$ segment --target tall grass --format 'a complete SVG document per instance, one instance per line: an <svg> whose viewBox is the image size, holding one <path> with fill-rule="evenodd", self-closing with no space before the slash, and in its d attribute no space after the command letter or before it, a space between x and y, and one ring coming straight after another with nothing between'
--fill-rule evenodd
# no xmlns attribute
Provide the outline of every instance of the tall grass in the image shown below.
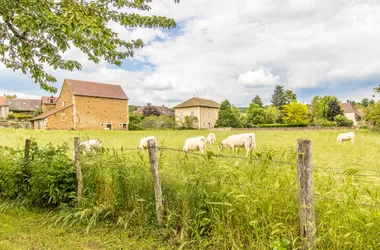
<svg viewBox="0 0 380 250"><path fill-rule="evenodd" d="M58 146L37 147L29 164L31 171L29 176L20 175L23 171L22 151L5 148L0 149L0 187L1 195L8 198L22 198L30 201L30 205L39 206L60 207L60 212L54 216L52 222L63 225L84 224L89 230L97 224L109 226L149 231L157 235L174 248L197 249L296 249L300 247L298 213L297 184L294 146L292 141L297 135L292 132L284 135L272 134L267 136L284 144L276 148L270 140L259 145L259 149L250 155L250 159L232 159L215 156L216 148L212 148L205 156L201 156L163 150L158 151L159 164L165 211L164 228L157 227L156 222L153 181L147 152L121 151L106 150L81 157L85 191L81 206L75 206L75 172L65 144ZM355 159L352 164L343 165L335 159L325 159L326 164L321 164L323 157L313 154L319 163L315 165L314 175L317 234L317 244L319 249L380 249L380 200L379 173L367 169L377 170L377 165L365 166ZM356 144L335 145L335 156L342 161L349 162L345 157L358 155L355 149L361 150ZM310 134L314 138L313 145L320 152L319 145L327 145L327 139ZM172 142L165 138L158 138L160 144L175 147L177 142ZM194 132L180 131L181 136L187 136ZM334 152L325 152L324 156L333 156ZM375 158L366 161L376 162ZM227 156L230 151L223 151Z"/></svg>

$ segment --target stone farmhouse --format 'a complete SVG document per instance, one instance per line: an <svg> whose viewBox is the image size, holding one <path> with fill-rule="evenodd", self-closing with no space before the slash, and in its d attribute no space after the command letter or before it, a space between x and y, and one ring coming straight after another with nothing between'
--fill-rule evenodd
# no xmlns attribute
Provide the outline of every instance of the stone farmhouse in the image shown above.
<svg viewBox="0 0 380 250"><path fill-rule="evenodd" d="M193 116L197 117L198 121L197 128L200 129L210 128L214 128L216 121L218 118L218 113L220 105L216 102L211 100L199 98L197 96L179 104L174 107L175 111L175 118L177 123L181 123L184 119L185 116Z"/></svg>
<svg viewBox="0 0 380 250"><path fill-rule="evenodd" d="M349 119L353 121L355 126L359 124L357 123L362 120L363 114L355 109L351 103L347 102L348 103L341 103L341 106L344 112L344 115Z"/></svg>
<svg viewBox="0 0 380 250"><path fill-rule="evenodd" d="M129 121L128 112L128 98L120 85L116 85L68 79L65 79L58 97L55 104L55 108L42 113L42 114L31 119L32 125L34 129L47 129L70 130L100 130L104 129L115 130L127 130Z"/></svg>
<svg viewBox="0 0 380 250"><path fill-rule="evenodd" d="M0 118L5 119L6 119L9 113L23 113L33 115L34 111L40 108L41 108L41 102L40 100L30 99L19 99L15 96L8 98L5 96L0 96Z"/></svg>
<svg viewBox="0 0 380 250"><path fill-rule="evenodd" d="M163 105L161 106L152 106L155 107L157 109L160 114L160 115L164 115L173 116L173 115L170 109L167 107ZM142 106L143 107L138 107L138 109L133 113L136 115L143 115L143 113L144 107Z"/></svg>
<svg viewBox="0 0 380 250"><path fill-rule="evenodd" d="M56 97L50 96L42 96L41 99L41 104L42 112L44 112L48 111L52 109L55 109L57 100L58 98Z"/></svg>

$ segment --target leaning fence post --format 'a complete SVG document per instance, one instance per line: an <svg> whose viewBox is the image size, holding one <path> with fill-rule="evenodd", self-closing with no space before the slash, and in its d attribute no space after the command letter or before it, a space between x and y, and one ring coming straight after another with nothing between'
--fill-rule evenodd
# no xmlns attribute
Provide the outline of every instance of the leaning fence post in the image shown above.
<svg viewBox="0 0 380 250"><path fill-rule="evenodd" d="M300 235L302 242L302 249L316 249L315 239L316 235L315 217L314 210L314 193L313 189L312 166L312 151L311 146L312 142L309 140L301 139L297 139L297 174L299 197L299 208L300 230Z"/></svg>
<svg viewBox="0 0 380 250"><path fill-rule="evenodd" d="M81 203L83 187L83 181L82 172L80 164L80 139L79 137L75 137L74 140L74 163L76 172L77 182L77 194L78 204L80 205Z"/></svg>
<svg viewBox="0 0 380 250"><path fill-rule="evenodd" d="M156 142L153 140L149 140L148 143L148 148L150 160L151 168L153 176L154 181L155 199L156 209L157 219L158 225L162 225L164 217L164 210L163 199L159 175L158 168L158 161L156 155Z"/></svg>

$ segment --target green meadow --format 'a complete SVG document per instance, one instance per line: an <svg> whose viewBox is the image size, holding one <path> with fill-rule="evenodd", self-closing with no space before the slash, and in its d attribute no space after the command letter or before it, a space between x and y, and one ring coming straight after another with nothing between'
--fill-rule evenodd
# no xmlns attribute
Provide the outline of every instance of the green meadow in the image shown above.
<svg viewBox="0 0 380 250"><path fill-rule="evenodd" d="M380 142L380 134L367 130L355 130L357 141L338 144L335 140L338 134L350 130L301 130L297 131L263 130L252 131L256 134L257 149L246 160L244 149L237 154L243 158L234 158L231 149L219 151L217 145L207 147L208 152L204 156L179 152L187 138L202 135L207 136L210 131L203 130L95 131L44 131L0 129L0 190L3 198L1 222L7 215L11 221L18 216L43 222L43 226L35 229L44 232L51 227L50 241L40 239L36 233L26 236L19 223L8 224L5 230L0 231L0 247L14 235L19 246L13 249L28 249L28 239L48 248L58 248L53 239L67 239L73 234L77 236L69 240L74 249L234 249L298 249L302 246L299 234L296 163L296 138L310 139L312 143L317 245L319 249L380 249L380 243ZM141 138L153 134L162 148L157 152L165 209L165 221L162 227L156 225L153 184L147 152L135 151ZM71 163L74 137L80 137L82 141L89 139L99 139L107 150L80 158L84 180L84 198L80 206L76 205L75 194L75 174ZM18 173L22 171L23 146L26 138L32 138L38 147L33 150L27 186ZM217 143L229 135L246 131L212 131L217 136ZM91 243L86 243L91 232L99 236ZM28 224L29 219L25 222L33 232L34 222ZM114 242L107 245L107 233ZM43 218L37 218L36 213L41 214ZM218 157L219 153L227 157Z"/></svg>

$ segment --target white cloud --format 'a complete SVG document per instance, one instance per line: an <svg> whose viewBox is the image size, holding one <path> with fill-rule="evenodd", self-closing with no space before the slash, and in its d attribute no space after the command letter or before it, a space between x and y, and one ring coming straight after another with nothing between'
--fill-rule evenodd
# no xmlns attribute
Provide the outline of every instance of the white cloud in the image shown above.
<svg viewBox="0 0 380 250"><path fill-rule="evenodd" d="M142 38L147 46L136 52L136 59L154 65L154 67L143 67L138 71L111 68L103 61L98 64L88 62L86 56L74 49L66 53L68 58L74 58L83 63L83 72L68 72L60 71L52 72L61 81L56 85L60 86L64 78L69 78L108 82L122 85L132 104L142 105L147 102L172 106L193 96L195 91L199 97L210 98L220 102L228 98L235 106L247 106L254 95L259 94L265 103L269 103L273 89L273 85L280 84L295 91L301 99L310 99L309 95L314 95L311 88L326 89L326 94L341 96L350 95L349 99L362 98L364 94L371 98L373 86L356 86L349 80L372 79L380 75L380 62L376 59L380 54L380 31L379 27L380 3L376 0L283 0L236 0L203 0L181 1L178 5L172 0L152 1L152 10L144 14L153 15L163 15L175 18L181 29L174 33L158 29L139 29L128 30L110 22L110 26L120 33L120 37L128 41L132 39ZM370 7L373 17L365 28L358 28L349 21L353 8L359 4L365 4ZM11 75L10 71L5 71L0 67L3 76ZM333 86L338 86L348 92L337 91ZM42 92L35 90L33 94Z"/></svg>
<svg viewBox="0 0 380 250"><path fill-rule="evenodd" d="M249 70L245 73L240 74L238 78L238 82L247 87L253 87L262 86L275 85L279 83L280 76L275 76L271 73L271 69L270 69L263 67L259 67L261 68L255 71L253 71Z"/></svg>

